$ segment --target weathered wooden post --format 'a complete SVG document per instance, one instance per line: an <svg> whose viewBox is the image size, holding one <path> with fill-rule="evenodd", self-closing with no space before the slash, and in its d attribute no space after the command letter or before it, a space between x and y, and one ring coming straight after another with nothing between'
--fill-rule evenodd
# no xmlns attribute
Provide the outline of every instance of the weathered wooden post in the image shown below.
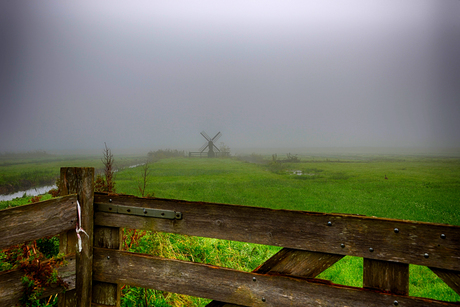
<svg viewBox="0 0 460 307"><path fill-rule="evenodd" d="M88 236L80 232L82 247L81 253L76 246L78 242L75 229L60 235L60 252L65 254L76 253L76 281L75 290L61 294L59 298L59 307L75 306L82 307L91 306L92 284L93 243L93 234L94 212L93 204L94 200L94 168L62 167L60 173L60 182L59 186L61 196L72 194L77 194L77 198L81 208L81 223L79 226L86 232Z"/></svg>
<svg viewBox="0 0 460 307"><path fill-rule="evenodd" d="M93 294L92 298L93 306L120 306L121 286L116 284L94 281L93 284ZM99 247L120 250L122 245L120 244L122 235L121 232L122 228L107 227L99 226L95 226L94 233L94 246Z"/></svg>
<svg viewBox="0 0 460 307"><path fill-rule="evenodd" d="M409 264L392 262L363 258L363 287L366 288L384 291L400 295L409 295Z"/></svg>

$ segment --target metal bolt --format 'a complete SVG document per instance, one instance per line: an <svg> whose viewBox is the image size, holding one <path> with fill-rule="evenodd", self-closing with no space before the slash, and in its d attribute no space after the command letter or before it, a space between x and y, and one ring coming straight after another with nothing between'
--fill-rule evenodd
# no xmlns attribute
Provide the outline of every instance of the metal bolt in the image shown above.
<svg viewBox="0 0 460 307"><path fill-rule="evenodd" d="M373 248L369 248L369 251L372 252L375 250Z"/></svg>
<svg viewBox="0 0 460 307"><path fill-rule="evenodd" d="M399 304L400 303L396 300L393 302L394 306L398 306Z"/></svg>
<svg viewBox="0 0 460 307"><path fill-rule="evenodd" d="M341 248L344 248L345 246L346 245L342 243L341 246Z"/></svg>
<svg viewBox="0 0 460 307"><path fill-rule="evenodd" d="M394 232L397 233L399 233L399 229L398 228L394 228Z"/></svg>
<svg viewBox="0 0 460 307"><path fill-rule="evenodd" d="M262 302L265 302L266 300L263 296L262 298Z"/></svg>
<svg viewBox="0 0 460 307"><path fill-rule="evenodd" d="M328 226L332 226L332 222L330 221L328 221L327 224Z"/></svg>
<svg viewBox="0 0 460 307"><path fill-rule="evenodd" d="M109 199L110 204L112 201L112 199Z"/></svg>
<svg viewBox="0 0 460 307"><path fill-rule="evenodd" d="M256 282L256 277L253 277L253 281Z"/></svg>
<svg viewBox="0 0 460 307"><path fill-rule="evenodd" d="M443 239L446 239L446 235L445 234L441 234L441 236L439 236Z"/></svg>
<svg viewBox="0 0 460 307"><path fill-rule="evenodd" d="M110 259L110 256L107 256L107 259Z"/></svg>
<svg viewBox="0 0 460 307"><path fill-rule="evenodd" d="M427 253L425 253L424 256L425 258L429 258L429 254Z"/></svg>

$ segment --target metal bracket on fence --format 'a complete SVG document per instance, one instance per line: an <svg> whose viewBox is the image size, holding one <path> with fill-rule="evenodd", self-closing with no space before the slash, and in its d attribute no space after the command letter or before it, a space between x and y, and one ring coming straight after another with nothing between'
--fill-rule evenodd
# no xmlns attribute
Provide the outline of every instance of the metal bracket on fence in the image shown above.
<svg viewBox="0 0 460 307"><path fill-rule="evenodd" d="M167 210L147 208L143 208L128 206L121 205L103 204L95 204L95 211L132 215L149 217L167 219L172 219L170 220L178 219L182 219L182 212L176 212L171 210Z"/></svg>

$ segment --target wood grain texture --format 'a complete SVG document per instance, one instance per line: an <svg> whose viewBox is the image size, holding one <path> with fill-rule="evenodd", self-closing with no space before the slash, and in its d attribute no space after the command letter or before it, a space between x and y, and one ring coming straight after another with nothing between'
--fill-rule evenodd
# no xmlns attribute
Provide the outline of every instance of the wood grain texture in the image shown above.
<svg viewBox="0 0 460 307"><path fill-rule="evenodd" d="M0 243L0 250L10 246L41 238L58 234L63 231L71 229L75 227L76 215L76 195L70 195L65 197L61 197L40 202L8 209L0 210Z"/></svg>
<svg viewBox="0 0 460 307"><path fill-rule="evenodd" d="M401 295L409 295L409 264L382 261L364 258L363 261L363 287L370 289L379 290Z"/></svg>
<svg viewBox="0 0 460 307"><path fill-rule="evenodd" d="M257 273L264 274L274 273L305 278L313 278L315 277L344 257L342 255L338 255L313 252L283 248L259 267L253 271Z"/></svg>
<svg viewBox="0 0 460 307"><path fill-rule="evenodd" d="M24 276L24 272L19 269L8 271L0 272L0 306L13 306L18 303L24 292L24 287L21 281L22 276ZM75 289L75 279L76 281L75 268L76 262L75 255L69 255L65 257L67 264L58 268L58 274L69 286L69 290ZM62 292L63 288L51 287L45 291L42 297L50 296Z"/></svg>
<svg viewBox="0 0 460 307"><path fill-rule="evenodd" d="M439 277L451 288L458 294L460 295L460 273L459 271L455 271L443 270L435 268L430 267L431 270Z"/></svg>
<svg viewBox="0 0 460 307"><path fill-rule="evenodd" d="M111 282L149 288L218 300L234 304L246 306L388 306L393 306L395 300L401 306L459 306L454 304L432 300L387 294L382 292L315 282L303 279L281 276L242 272L208 265L169 259L108 249L94 248L94 280L104 282Z"/></svg>
<svg viewBox="0 0 460 307"><path fill-rule="evenodd" d="M115 306L119 307L121 303L121 286L115 283L112 283L93 281L92 290L92 306ZM121 230L122 229L118 228L95 226L94 231L94 246L97 247L107 248L116 250L120 250L121 246Z"/></svg>
<svg viewBox="0 0 460 307"><path fill-rule="evenodd" d="M61 195L72 194L76 194L81 207L81 227L85 230L88 235L81 233L82 243L82 250L80 253L77 249L76 256L76 282L75 293L70 292L65 294L65 299L60 298L59 306L68 306L72 305L80 307L90 306L91 302L92 286L93 232L94 224L94 209L93 205L94 197L94 168L63 167L60 171L60 186ZM68 235L67 241L71 242ZM76 296L76 304L73 303ZM62 240L65 241L64 237Z"/></svg>
<svg viewBox="0 0 460 307"><path fill-rule="evenodd" d="M265 274L273 274L307 278L313 278L315 277L344 257L340 255L328 254L283 248L260 266L253 271L254 273ZM213 301L206 306L209 307L239 307L239 305L228 304L224 302Z"/></svg>
<svg viewBox="0 0 460 307"><path fill-rule="evenodd" d="M371 259L422 265L445 269L460 270L460 227L456 226L349 215L270 209L244 206L174 200L138 198L133 196L95 194L95 204L116 204L177 211L182 213L182 220L168 220L110 213L96 212L95 223L102 226L142 229L263 244L333 254L358 256Z"/></svg>

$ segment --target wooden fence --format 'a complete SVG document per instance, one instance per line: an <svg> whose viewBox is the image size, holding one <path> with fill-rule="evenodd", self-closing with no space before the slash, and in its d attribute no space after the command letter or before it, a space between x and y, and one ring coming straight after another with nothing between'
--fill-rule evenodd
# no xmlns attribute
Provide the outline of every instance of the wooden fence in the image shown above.
<svg viewBox="0 0 460 307"><path fill-rule="evenodd" d="M209 156L208 152L189 152L188 156L191 157L193 157L208 158ZM230 156L230 152L219 151L215 151L217 152L214 152L213 157L219 158L220 157L228 157Z"/></svg>
<svg viewBox="0 0 460 307"><path fill-rule="evenodd" d="M129 285L213 299L209 306L447 306L459 306L459 304L408 296L409 282L409 264L426 265L456 292L460 294L460 227L456 226L351 215L282 210L233 205L152 198L141 198L125 195L93 194L94 170L89 168L62 168L60 189L63 197L39 203L0 211L0 249L18 243L60 233L60 248L69 261L68 265L60 269L60 273L70 285L70 291L60 295L59 306L120 306L121 285ZM181 234L278 246L283 247L279 252L251 273L204 264L162 258L148 255L121 251L121 232L123 228L137 229ZM314 278L346 255L364 257L363 288L338 285ZM17 302L22 292L19 271L0 272L0 306L11 306ZM82 207L82 226L90 236L84 236L82 253L76 251L75 223L77 218L75 203L78 199ZM46 294L59 291L51 289Z"/></svg>

